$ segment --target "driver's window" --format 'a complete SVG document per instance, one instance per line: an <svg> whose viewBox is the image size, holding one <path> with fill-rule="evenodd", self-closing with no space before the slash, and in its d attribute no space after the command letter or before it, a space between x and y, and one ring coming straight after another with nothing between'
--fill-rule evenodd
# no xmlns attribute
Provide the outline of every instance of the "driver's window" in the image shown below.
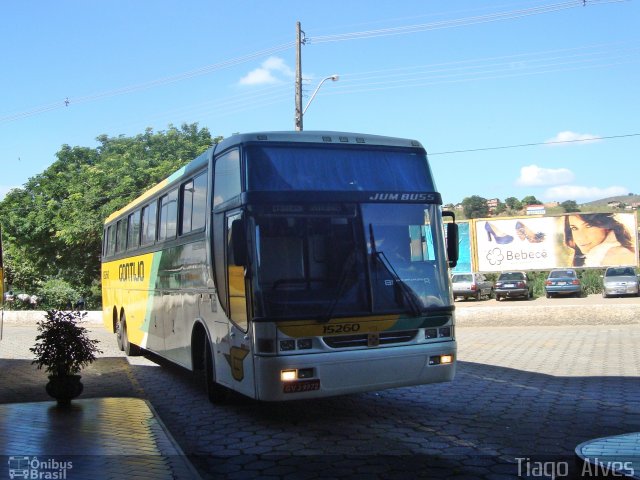
<svg viewBox="0 0 640 480"><path fill-rule="evenodd" d="M229 315L232 321L242 330L247 331L248 327L246 297L244 270L244 266L236 266L233 257L233 250L232 227L233 221L241 218L241 214L235 214L227 217L227 222L226 226L227 232L227 263L228 283L229 305Z"/></svg>

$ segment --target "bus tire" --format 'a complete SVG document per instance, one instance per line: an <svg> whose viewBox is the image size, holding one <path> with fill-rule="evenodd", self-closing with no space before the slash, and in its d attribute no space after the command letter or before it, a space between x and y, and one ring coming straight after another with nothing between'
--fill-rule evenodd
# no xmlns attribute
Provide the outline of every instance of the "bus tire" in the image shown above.
<svg viewBox="0 0 640 480"><path fill-rule="evenodd" d="M140 356L140 347L131 343L128 338L127 332L127 328L126 319L121 319L119 323L121 324L121 335L124 353L128 356Z"/></svg>
<svg viewBox="0 0 640 480"><path fill-rule="evenodd" d="M214 371L213 354L209 340L205 338L204 345L203 359L204 373L204 379L205 391L210 402L213 403L221 403L225 401L227 397L227 392L226 388L216 382L214 378Z"/></svg>
<svg viewBox="0 0 640 480"><path fill-rule="evenodd" d="M116 329L116 338L118 347L120 351L124 351L124 348L122 336L122 330L123 326L121 320L117 321L115 331Z"/></svg>

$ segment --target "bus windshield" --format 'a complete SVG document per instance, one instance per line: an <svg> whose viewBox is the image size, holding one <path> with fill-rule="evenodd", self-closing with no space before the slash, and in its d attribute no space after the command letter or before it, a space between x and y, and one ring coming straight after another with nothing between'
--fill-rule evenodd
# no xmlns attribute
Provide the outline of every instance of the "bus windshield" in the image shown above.
<svg viewBox="0 0 640 480"><path fill-rule="evenodd" d="M255 214L251 222L254 234L255 256L253 273L254 315L258 318L298 319L311 318L326 320L332 318L368 314L403 314L415 316L426 314L430 307L451 305L444 248L432 239L441 237L442 224L439 206L430 204L365 204L361 205L306 206L291 214Z"/></svg>
<svg viewBox="0 0 640 480"><path fill-rule="evenodd" d="M424 152L418 149L398 148L371 148L326 145L316 146L299 144L294 146L250 145L245 149L248 162L248 190L259 191L382 191L405 192L410 191L431 192L436 191Z"/></svg>

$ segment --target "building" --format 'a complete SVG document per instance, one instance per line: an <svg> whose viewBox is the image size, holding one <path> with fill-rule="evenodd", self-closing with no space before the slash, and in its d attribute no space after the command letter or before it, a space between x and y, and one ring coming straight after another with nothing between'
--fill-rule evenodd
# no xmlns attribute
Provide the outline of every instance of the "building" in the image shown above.
<svg viewBox="0 0 640 480"><path fill-rule="evenodd" d="M527 206L526 207L526 212L525 210L526 215L543 215L546 213L545 206L543 205L529 205Z"/></svg>

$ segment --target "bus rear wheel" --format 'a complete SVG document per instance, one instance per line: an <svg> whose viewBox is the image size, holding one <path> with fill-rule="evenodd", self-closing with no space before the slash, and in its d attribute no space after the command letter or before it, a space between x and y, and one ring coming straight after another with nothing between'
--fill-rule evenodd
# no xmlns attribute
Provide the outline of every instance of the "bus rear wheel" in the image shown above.
<svg viewBox="0 0 640 480"><path fill-rule="evenodd" d="M124 351L127 356L136 356L140 355L140 347L131 343L128 338L127 332L127 328L126 319L121 319L119 323L120 323L120 329L123 348Z"/></svg>
<svg viewBox="0 0 640 480"><path fill-rule="evenodd" d="M117 320L119 321L116 324L116 338L118 347L120 351L123 351L124 349L123 341L122 336L122 330L123 326L121 320Z"/></svg>

